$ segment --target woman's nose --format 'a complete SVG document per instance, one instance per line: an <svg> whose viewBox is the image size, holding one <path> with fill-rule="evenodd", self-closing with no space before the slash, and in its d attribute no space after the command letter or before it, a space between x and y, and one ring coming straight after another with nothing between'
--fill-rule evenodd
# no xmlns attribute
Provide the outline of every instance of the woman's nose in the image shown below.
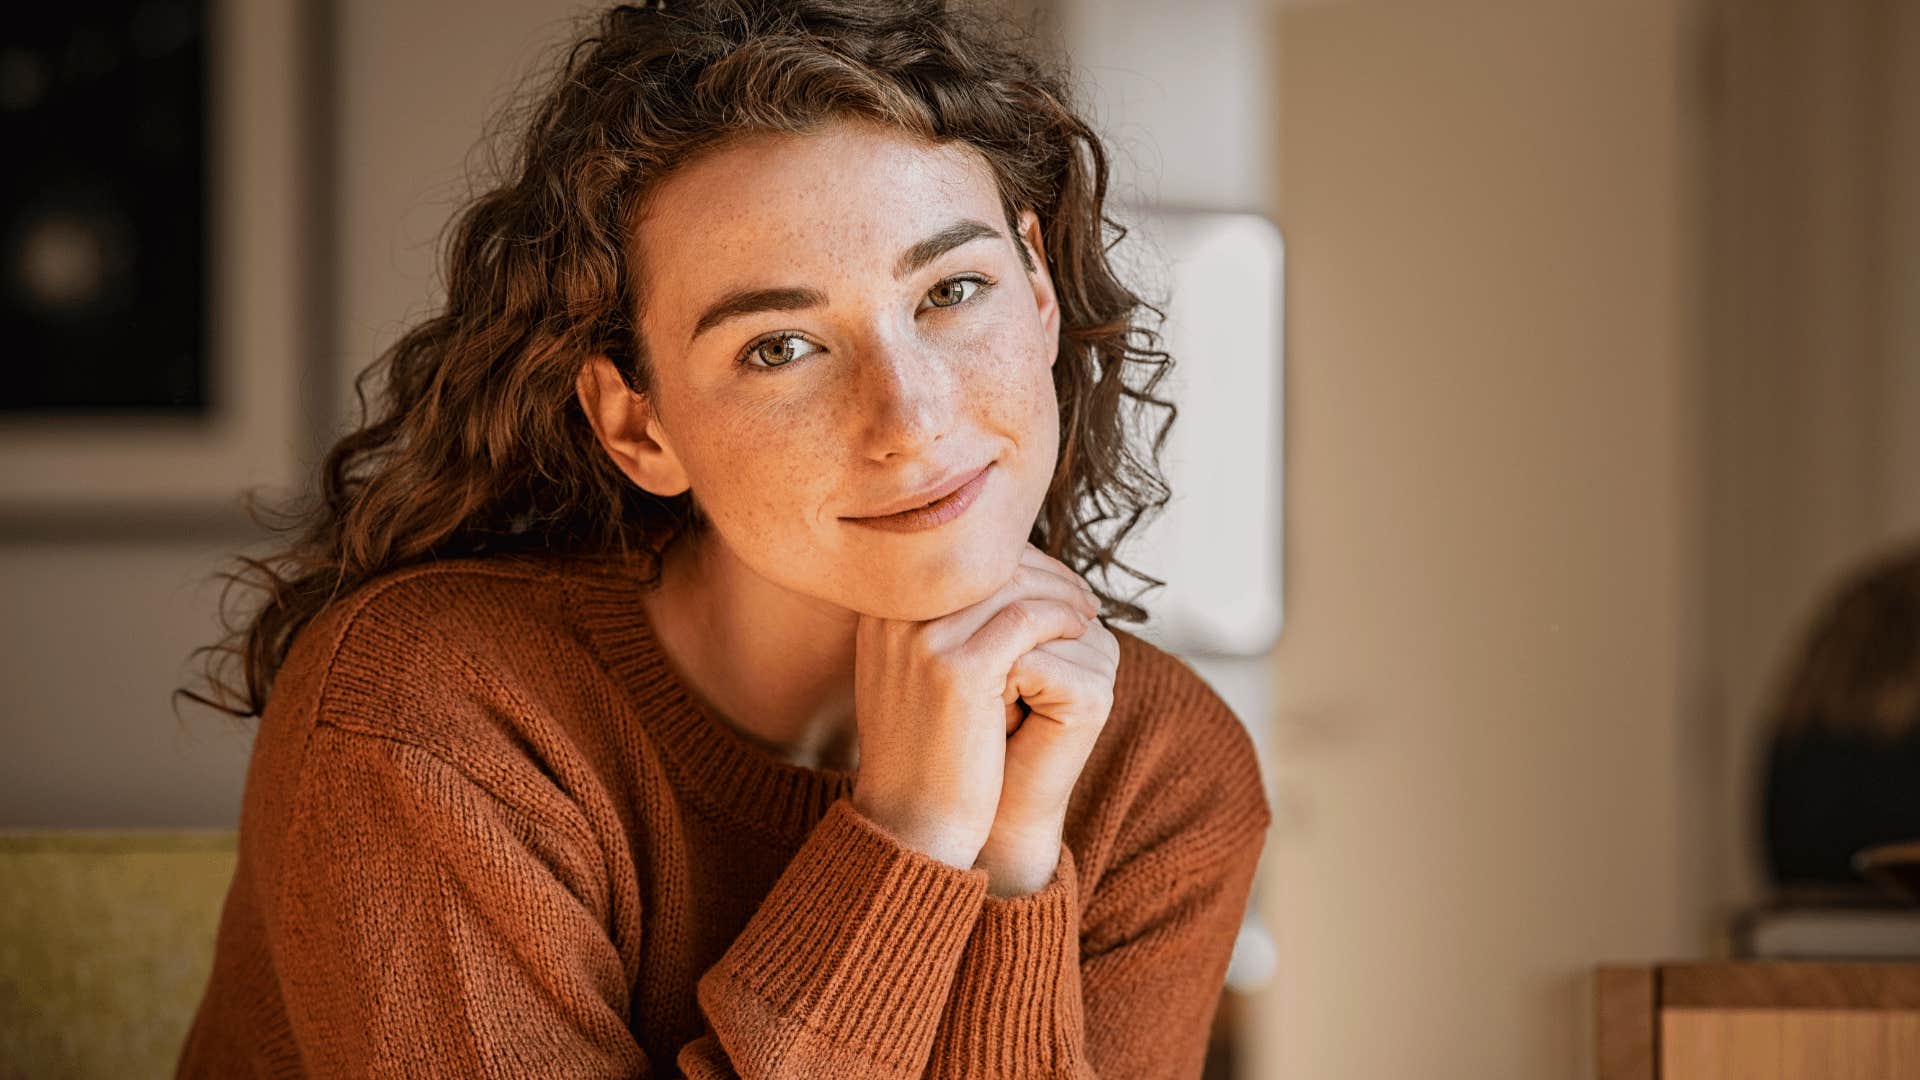
<svg viewBox="0 0 1920 1080"><path fill-rule="evenodd" d="M959 383L947 362L936 352L901 338L877 340L865 350L858 366L859 387L850 397L854 424L862 433L863 445L876 460L891 455L911 456L947 432L958 409Z"/></svg>

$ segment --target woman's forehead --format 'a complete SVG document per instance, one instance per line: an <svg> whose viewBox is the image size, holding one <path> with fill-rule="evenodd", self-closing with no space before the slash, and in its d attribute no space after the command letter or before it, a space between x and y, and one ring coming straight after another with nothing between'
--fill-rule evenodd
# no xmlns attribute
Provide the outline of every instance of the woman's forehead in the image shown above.
<svg viewBox="0 0 1920 1080"><path fill-rule="evenodd" d="M872 258L874 270L887 270L899 248L961 217L1002 220L995 178L983 155L965 143L928 144L909 133L867 122L837 120L812 133L745 136L689 161L661 182L638 229L639 247L683 275L688 270L744 263L789 266Z"/></svg>

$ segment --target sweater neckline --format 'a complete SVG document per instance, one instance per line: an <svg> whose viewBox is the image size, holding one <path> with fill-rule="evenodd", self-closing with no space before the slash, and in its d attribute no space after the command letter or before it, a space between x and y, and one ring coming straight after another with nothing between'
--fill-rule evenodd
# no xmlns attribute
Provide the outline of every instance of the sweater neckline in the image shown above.
<svg viewBox="0 0 1920 1080"><path fill-rule="evenodd" d="M805 838L835 800L853 791L856 772L806 766L781 759L739 734L693 690L661 646L644 608L638 570L616 555L575 555L562 562L563 587L574 622L679 773L685 793L711 815L794 844Z"/></svg>

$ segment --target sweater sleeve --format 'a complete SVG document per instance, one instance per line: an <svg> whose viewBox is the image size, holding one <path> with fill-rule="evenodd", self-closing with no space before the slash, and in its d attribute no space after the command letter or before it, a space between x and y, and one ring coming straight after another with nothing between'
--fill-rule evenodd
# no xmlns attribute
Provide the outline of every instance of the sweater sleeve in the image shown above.
<svg viewBox="0 0 1920 1080"><path fill-rule="evenodd" d="M923 1077L968 936L986 899L988 872L951 866L911 848L854 808L849 796L832 803L728 950L699 980L695 994L711 1030L680 1053L680 1063L688 1077Z"/></svg>
<svg viewBox="0 0 1920 1080"><path fill-rule="evenodd" d="M497 797L453 763L399 738L322 723L314 729L281 858L282 872L269 922L292 1032L312 1076L651 1077L724 1078L921 1076L970 929L985 897L988 873L949 866L904 845L841 799L832 805L723 958L698 981L697 996L709 1030L680 1049L675 1062L650 1062L629 1028L629 977L603 925L605 881L590 841L560 819Z"/></svg>
<svg viewBox="0 0 1920 1080"><path fill-rule="evenodd" d="M1200 1072L1226 969L1249 896L1264 837L1254 833L1199 865L1174 856L1154 859L1111 887L1127 892L1123 924L1106 928L1111 940L1082 953L1078 873L1070 850L1063 844L1055 877L1037 893L1013 898L987 897L968 943L949 1006L939 1030L929 1078L1042 1077L1113 1080L1122 1077L1196 1077Z"/></svg>
<svg viewBox="0 0 1920 1080"><path fill-rule="evenodd" d="M1254 746L1240 721L1211 689L1195 685L1195 694L1158 731L1173 733L1141 768L1144 795L1119 831L1118 856L1090 894L1071 848L1062 843L1054 877L1036 893L1017 897L987 897L967 943L948 1009L941 1019L930 1078L1057 1077L1079 1080L1199 1076L1232 949L1245 913L1271 818Z"/></svg>

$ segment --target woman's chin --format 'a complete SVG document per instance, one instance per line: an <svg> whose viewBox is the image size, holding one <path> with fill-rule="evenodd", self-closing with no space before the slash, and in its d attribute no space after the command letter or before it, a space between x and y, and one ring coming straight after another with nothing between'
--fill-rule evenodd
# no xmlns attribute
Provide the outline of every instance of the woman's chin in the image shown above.
<svg viewBox="0 0 1920 1080"><path fill-rule="evenodd" d="M1019 567L1019 550L1009 556L982 557L977 551L968 557L943 560L938 564L895 577L876 594L873 586L881 584L876 575L867 574L862 589L870 598L863 611L877 617L909 621L927 621L947 615L986 600L1002 587Z"/></svg>

